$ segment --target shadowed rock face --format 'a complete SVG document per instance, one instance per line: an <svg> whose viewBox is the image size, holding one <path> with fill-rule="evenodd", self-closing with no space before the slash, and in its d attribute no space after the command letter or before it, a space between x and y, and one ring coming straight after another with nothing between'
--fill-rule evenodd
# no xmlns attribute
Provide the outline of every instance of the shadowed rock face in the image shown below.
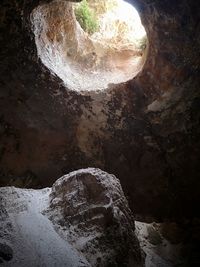
<svg viewBox="0 0 200 267"><path fill-rule="evenodd" d="M60 225L61 229L69 228L69 232L67 236L69 242L81 252L83 253L92 266L143 266L139 243L134 232L135 226L133 216L130 210L119 181L116 177L100 170L100 169L89 168L73 172L62 177L53 184L50 196L50 206L47 213L50 219L56 224Z"/></svg>
<svg viewBox="0 0 200 267"><path fill-rule="evenodd" d="M30 20L30 15L33 9L39 4L51 1L16 1L2 0L1 5L1 13L0 28L1 33L0 100L0 168L1 172L0 185L13 185L33 187L40 187L50 185L63 174L72 170L90 166L99 167L114 174L119 177L123 188L129 199L130 204L138 215L144 218L149 216L157 219L194 217L199 215L196 206L199 189L200 131L199 123L200 117L199 107L200 103L199 84L199 13L199 7L196 0L175 1L154 1L140 0L132 2L139 11L148 35L149 43L149 52L143 71L133 80L124 84L110 86L106 91L89 93L84 95L68 90L57 77L53 77L49 70L42 64L38 57Z"/></svg>

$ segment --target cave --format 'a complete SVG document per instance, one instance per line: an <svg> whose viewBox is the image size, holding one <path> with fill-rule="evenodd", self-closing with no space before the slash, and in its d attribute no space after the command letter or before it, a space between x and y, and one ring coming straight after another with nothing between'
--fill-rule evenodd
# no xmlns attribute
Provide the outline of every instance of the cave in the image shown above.
<svg viewBox="0 0 200 267"><path fill-rule="evenodd" d="M199 89L200 75L200 9L197 0L125 0L86 0L2 0L0 4L0 56L1 60L0 71L0 266L32 266L115 267L199 266L200 222L199 218L200 144L200 94Z"/></svg>

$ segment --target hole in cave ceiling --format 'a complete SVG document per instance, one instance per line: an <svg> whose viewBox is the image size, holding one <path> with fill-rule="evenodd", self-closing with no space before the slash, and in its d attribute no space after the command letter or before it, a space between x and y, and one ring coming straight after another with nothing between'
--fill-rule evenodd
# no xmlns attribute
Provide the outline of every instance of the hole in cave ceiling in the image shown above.
<svg viewBox="0 0 200 267"><path fill-rule="evenodd" d="M39 6L33 10L31 17L38 55L45 66L49 68L51 72L61 78L68 89L79 91L93 91L106 89L110 83L117 84L133 79L142 69L146 58L147 46L147 36L138 13L134 7L128 3L122 0L84 0L79 3L73 3L60 0L56 0L48 4L44 4Z"/></svg>

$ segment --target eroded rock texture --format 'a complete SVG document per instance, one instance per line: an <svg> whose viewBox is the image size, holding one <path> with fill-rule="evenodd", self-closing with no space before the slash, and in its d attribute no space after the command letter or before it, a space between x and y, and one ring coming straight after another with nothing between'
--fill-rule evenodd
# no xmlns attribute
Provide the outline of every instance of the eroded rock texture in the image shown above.
<svg viewBox="0 0 200 267"><path fill-rule="evenodd" d="M101 93L95 92L83 95L69 90L63 86L61 81L52 75L48 69L44 67L38 57L30 20L30 15L33 9L42 3L51 1L19 1L1 0L1 18L0 23L1 37L0 41L1 49L0 81L1 85L0 98L0 168L1 172L0 185L13 185L39 187L52 184L56 179L65 173L78 168L92 166L101 168L118 176L135 212L143 217L166 218L192 218L199 215L197 207L200 175L199 112L200 99L199 88L199 13L199 6L197 0L159 1L136 0L131 2L138 8L149 38L149 51L146 63L142 72L134 80L117 86L113 85Z"/></svg>
<svg viewBox="0 0 200 267"><path fill-rule="evenodd" d="M98 169L87 168L88 169L76 171L62 177L53 185L50 197L50 208L48 212L52 221L61 226L61 230L64 227L70 228L67 237L70 243L86 256L87 260L94 266L143 266L139 244L134 232L135 227L133 217L128 205L127 201L124 195L119 181L116 177Z"/></svg>
<svg viewBox="0 0 200 267"><path fill-rule="evenodd" d="M123 192L119 180L114 176L97 169L89 168L73 172L63 177L56 181L52 188L46 188L41 190L25 189L21 189L13 187L0 187L0 193L1 205L4 216L0 216L0 262L5 266L24 267L28 266L33 267L37 266L98 267L108 267L112 266L121 267L140 267L144 266L138 239L135 235L135 228L133 216Z"/></svg>
<svg viewBox="0 0 200 267"><path fill-rule="evenodd" d="M121 20L117 16L115 20L109 20L105 17L115 17L112 12L109 16L109 12L103 15L104 21L101 22L102 28L97 34L90 35L82 29L80 25L77 21L74 12L75 6L70 2L59 0L55 0L50 3L40 5L33 10L31 14L31 19L38 56L41 60L43 64L59 77L60 77L68 89L80 92L103 90L107 88L109 83L120 83L128 81L137 75L141 70L145 60L145 50L136 45L136 37L130 38L131 35L135 36L134 32L131 27L133 24L139 30L143 32L143 36L146 41L145 32L139 18L131 21L127 19L126 23L116 26ZM100 11L105 6L105 2L101 3ZM108 26L116 31L114 35L108 27ZM130 18L134 18L134 8L131 15ZM121 35L119 35L121 25L126 29L121 29ZM146 48L146 42L144 41L144 45ZM127 9L129 12L129 5Z"/></svg>

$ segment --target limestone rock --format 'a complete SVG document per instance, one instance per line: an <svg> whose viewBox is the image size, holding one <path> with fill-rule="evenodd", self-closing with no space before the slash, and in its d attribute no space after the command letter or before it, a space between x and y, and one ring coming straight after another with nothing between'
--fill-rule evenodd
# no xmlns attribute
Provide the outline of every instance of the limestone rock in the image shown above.
<svg viewBox="0 0 200 267"><path fill-rule="evenodd" d="M67 237L70 243L86 256L87 260L95 267L100 266L142 266L142 259L139 244L134 232L134 220L123 192L119 181L116 177L100 170L100 169L89 168L73 172L60 178L52 187L52 192L50 196L50 208L48 212L50 215L50 219L54 221L62 227L69 227L69 232Z"/></svg>
<svg viewBox="0 0 200 267"><path fill-rule="evenodd" d="M91 267L105 267L109 266L124 267L143 266L143 261L138 240L135 235L134 221L126 199L123 193L119 180L114 176L100 170L91 168L79 170L62 177L54 184L52 188L46 188L41 190L23 189L12 187L0 187L0 193L1 207L4 212L0 216L0 262L2 261L5 266L26 267L44 266Z"/></svg>
<svg viewBox="0 0 200 267"><path fill-rule="evenodd" d="M49 194L52 190L50 188L39 190L29 190L12 187L0 187L0 198L3 209L5 212L5 216L0 216L0 262L2 266L11 267L36 267L57 266L64 267L62 266L73 267L91 267L83 255L82 255L65 240L59 236L55 229L56 227L46 216L42 214L42 211L48 207Z"/></svg>
<svg viewBox="0 0 200 267"><path fill-rule="evenodd" d="M128 23L129 19L139 27L140 23L131 20L133 16L127 19L126 30L131 33L121 37L122 33L119 29L122 22L118 27L114 25L123 19L118 17L121 10L119 5L116 15L110 14L106 15L109 18L114 16L115 20L106 19L106 23L102 17L101 25L109 25L109 29L103 27L101 31L91 36L83 30L77 21L74 13L75 5L67 1L55 0L46 4L40 5L33 10L31 14L31 19L38 56L46 67L51 70L53 74L61 78L68 88L79 92L90 91L103 90L108 87L108 83L121 83L131 79L141 70L145 60L145 56L143 57L140 50L135 47L134 42L130 36L134 36L134 31L129 30ZM139 15L137 21L140 21Z"/></svg>

